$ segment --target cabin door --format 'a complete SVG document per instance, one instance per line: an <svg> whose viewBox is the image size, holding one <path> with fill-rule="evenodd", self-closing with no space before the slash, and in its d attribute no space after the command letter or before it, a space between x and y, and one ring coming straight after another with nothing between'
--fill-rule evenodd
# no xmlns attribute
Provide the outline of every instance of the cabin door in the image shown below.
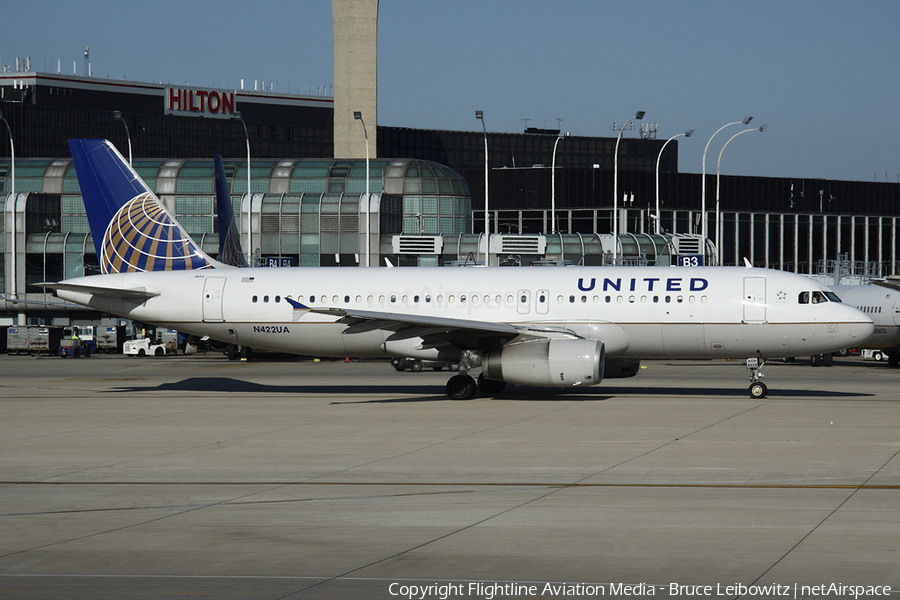
<svg viewBox="0 0 900 600"><path fill-rule="evenodd" d="M766 321L766 277L744 277L744 284L743 311L744 312L743 319L745 323L762 323Z"/></svg>
<svg viewBox="0 0 900 600"><path fill-rule="evenodd" d="M223 292L226 279L222 277L209 277L205 279L203 291L203 301L202 306L204 322L220 322L224 321L223 314Z"/></svg>

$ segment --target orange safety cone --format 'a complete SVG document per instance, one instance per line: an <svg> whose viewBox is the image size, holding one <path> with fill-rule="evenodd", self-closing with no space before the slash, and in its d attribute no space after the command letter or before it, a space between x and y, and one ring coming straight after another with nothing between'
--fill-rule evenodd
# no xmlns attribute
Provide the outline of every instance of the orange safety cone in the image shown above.
<svg viewBox="0 0 900 600"><path fill-rule="evenodd" d="M343 362L347 363L351 362L349 357L345 357L345 361Z"/></svg>

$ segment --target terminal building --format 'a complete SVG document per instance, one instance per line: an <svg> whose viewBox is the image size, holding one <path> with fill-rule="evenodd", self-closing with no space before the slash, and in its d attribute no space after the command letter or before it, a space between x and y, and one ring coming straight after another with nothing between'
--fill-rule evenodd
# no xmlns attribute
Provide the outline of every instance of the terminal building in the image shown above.
<svg viewBox="0 0 900 600"><path fill-rule="evenodd" d="M618 203L612 203L616 137L560 136L556 130L529 129L520 134L474 131L433 131L369 124L373 146L368 164L358 146L337 157L336 97L261 90L224 90L24 71L0 73L0 198L4 199L0 230L0 294L42 302L48 297L37 284L95 272L97 262L67 142L68 138L109 138L205 251L214 256L218 249L212 154L223 154L245 250L253 263L274 266L347 266L395 264L403 266L478 263L519 265L544 264L674 264L685 256L697 264L744 264L815 274L821 261L846 256L852 262L872 264L877 275L898 274L897 218L900 214L900 184L735 176L721 177L720 243L716 247L716 205L712 193L706 203L707 236L703 236L700 174L678 172L677 142L658 141L651 127L623 131L618 151ZM489 229L485 225L485 138L488 146ZM7 305L7 322L20 310ZM715 176L708 176L707 189L715 189ZM37 303L27 313L41 314ZM360 123L358 141L366 139Z"/></svg>

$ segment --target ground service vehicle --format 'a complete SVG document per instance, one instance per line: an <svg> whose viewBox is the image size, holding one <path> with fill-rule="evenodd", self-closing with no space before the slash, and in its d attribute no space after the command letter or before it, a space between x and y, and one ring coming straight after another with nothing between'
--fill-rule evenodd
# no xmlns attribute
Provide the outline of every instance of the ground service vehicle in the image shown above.
<svg viewBox="0 0 900 600"><path fill-rule="evenodd" d="M124 342L123 347L123 353L127 356L144 356L148 355L159 356L164 356L166 352L165 344L153 342L148 338L144 337Z"/></svg>

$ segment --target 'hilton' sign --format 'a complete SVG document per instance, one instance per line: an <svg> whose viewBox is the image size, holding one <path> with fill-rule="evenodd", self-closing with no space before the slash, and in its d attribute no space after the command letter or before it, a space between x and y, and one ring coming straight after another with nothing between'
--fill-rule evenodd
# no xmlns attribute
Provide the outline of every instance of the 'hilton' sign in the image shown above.
<svg viewBox="0 0 900 600"><path fill-rule="evenodd" d="M235 110L235 103L234 92L228 92L205 89L168 87L165 91L164 112L168 115L205 117L210 118L232 118Z"/></svg>

